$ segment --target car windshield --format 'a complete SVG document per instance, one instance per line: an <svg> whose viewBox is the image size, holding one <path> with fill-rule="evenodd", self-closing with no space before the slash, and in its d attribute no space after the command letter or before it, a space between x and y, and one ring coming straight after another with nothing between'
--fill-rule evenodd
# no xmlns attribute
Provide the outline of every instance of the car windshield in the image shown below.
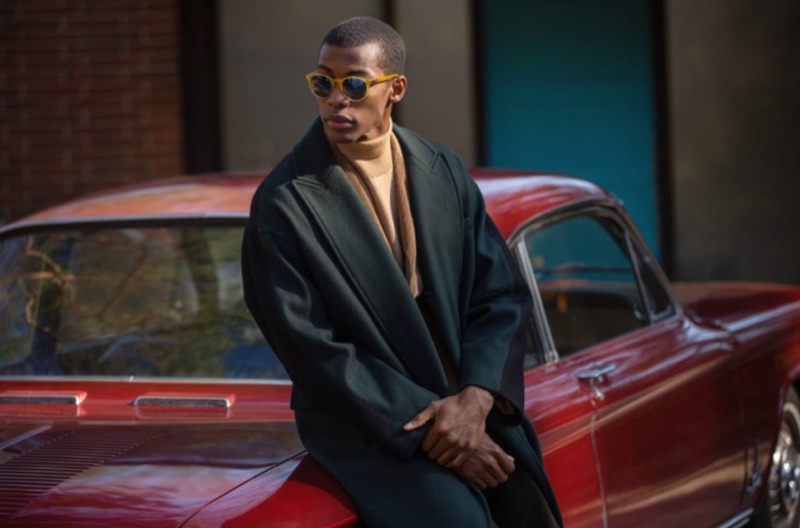
<svg viewBox="0 0 800 528"><path fill-rule="evenodd" d="M252 319L244 303L240 267L241 225L193 226L106 225L100 227L70 227L12 235L0 240L0 376L99 376L287 380L287 375Z"/></svg>

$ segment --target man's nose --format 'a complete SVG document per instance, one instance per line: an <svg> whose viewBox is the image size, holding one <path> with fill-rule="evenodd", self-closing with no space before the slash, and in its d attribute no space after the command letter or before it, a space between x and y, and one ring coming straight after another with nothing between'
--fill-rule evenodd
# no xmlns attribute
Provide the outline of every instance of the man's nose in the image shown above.
<svg viewBox="0 0 800 528"><path fill-rule="evenodd" d="M343 106L349 103L349 99L345 96L342 90L342 86L339 84L334 86L332 91L328 98L328 103L329 105L338 107Z"/></svg>

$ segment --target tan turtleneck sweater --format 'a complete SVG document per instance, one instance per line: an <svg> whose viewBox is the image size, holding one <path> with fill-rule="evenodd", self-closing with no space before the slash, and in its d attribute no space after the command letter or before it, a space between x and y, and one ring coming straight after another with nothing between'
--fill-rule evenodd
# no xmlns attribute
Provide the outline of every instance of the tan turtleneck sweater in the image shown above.
<svg viewBox="0 0 800 528"><path fill-rule="evenodd" d="M376 138L365 141L340 144L336 145L341 153L353 166L360 176L365 189L370 198L385 239L399 265L403 268L403 250L398 228L397 199L395 195L393 161L390 141L392 132L391 127L388 132Z"/></svg>

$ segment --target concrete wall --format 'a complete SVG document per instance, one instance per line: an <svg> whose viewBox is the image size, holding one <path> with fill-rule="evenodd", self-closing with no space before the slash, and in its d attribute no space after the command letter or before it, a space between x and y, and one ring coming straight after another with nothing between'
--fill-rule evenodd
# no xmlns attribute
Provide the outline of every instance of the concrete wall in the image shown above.
<svg viewBox="0 0 800 528"><path fill-rule="evenodd" d="M395 12L389 13L389 3L382 0L338 0L334 2L307 0L225 0L219 2L222 99L222 128L224 151L224 168L232 170L266 169L279 161L306 130L318 110L303 77L315 68L320 41L331 26L349 17L365 15L392 21L406 41L408 56L406 73L409 78L409 92L398 108L398 122L435 141L449 145L471 162L475 149L474 114L469 0L445 0L435 3L412 0L391 3Z"/></svg>
<svg viewBox="0 0 800 528"><path fill-rule="evenodd" d="M476 85L474 66L471 3L467 0L405 0L394 2L394 25L404 38L408 54L406 74L409 79L409 89L399 109L399 118L402 124L416 131L431 140L444 144L453 149L470 165L476 162L478 149Z"/></svg>
<svg viewBox="0 0 800 528"><path fill-rule="evenodd" d="M685 279L742 279L800 283L800 118L800 3L796 0L666 0L668 52L671 104L673 182L677 277Z"/></svg>
<svg viewBox="0 0 800 528"><path fill-rule="evenodd" d="M327 29L338 21L357 15L366 15L382 18L386 15L376 0L342 0L335 2L322 2L311 0L226 0L219 2L220 73L222 98L222 134L224 168L231 170L266 169L277 163L291 148L308 127L316 114L316 104L307 86L304 76L315 68L319 45Z"/></svg>

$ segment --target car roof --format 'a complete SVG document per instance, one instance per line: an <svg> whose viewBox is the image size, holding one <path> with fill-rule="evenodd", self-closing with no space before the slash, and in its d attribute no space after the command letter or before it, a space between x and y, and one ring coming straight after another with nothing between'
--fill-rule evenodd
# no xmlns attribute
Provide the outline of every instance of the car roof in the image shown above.
<svg viewBox="0 0 800 528"><path fill-rule="evenodd" d="M0 228L0 233L26 228L58 224L166 218L247 218L253 192L266 175L262 173L223 173L183 176L147 181L95 193L48 208ZM566 176L509 170L479 168L469 170L483 193L488 211L504 236L508 237L523 221L553 209L588 200L607 199L611 196L599 187L587 181Z"/></svg>
<svg viewBox="0 0 800 528"><path fill-rule="evenodd" d="M586 180L562 175L511 170L475 168L469 171L478 184L484 196L487 211L505 238L509 238L526 221L557 209L564 209L581 203L614 200L618 201L615 197L599 186Z"/></svg>

